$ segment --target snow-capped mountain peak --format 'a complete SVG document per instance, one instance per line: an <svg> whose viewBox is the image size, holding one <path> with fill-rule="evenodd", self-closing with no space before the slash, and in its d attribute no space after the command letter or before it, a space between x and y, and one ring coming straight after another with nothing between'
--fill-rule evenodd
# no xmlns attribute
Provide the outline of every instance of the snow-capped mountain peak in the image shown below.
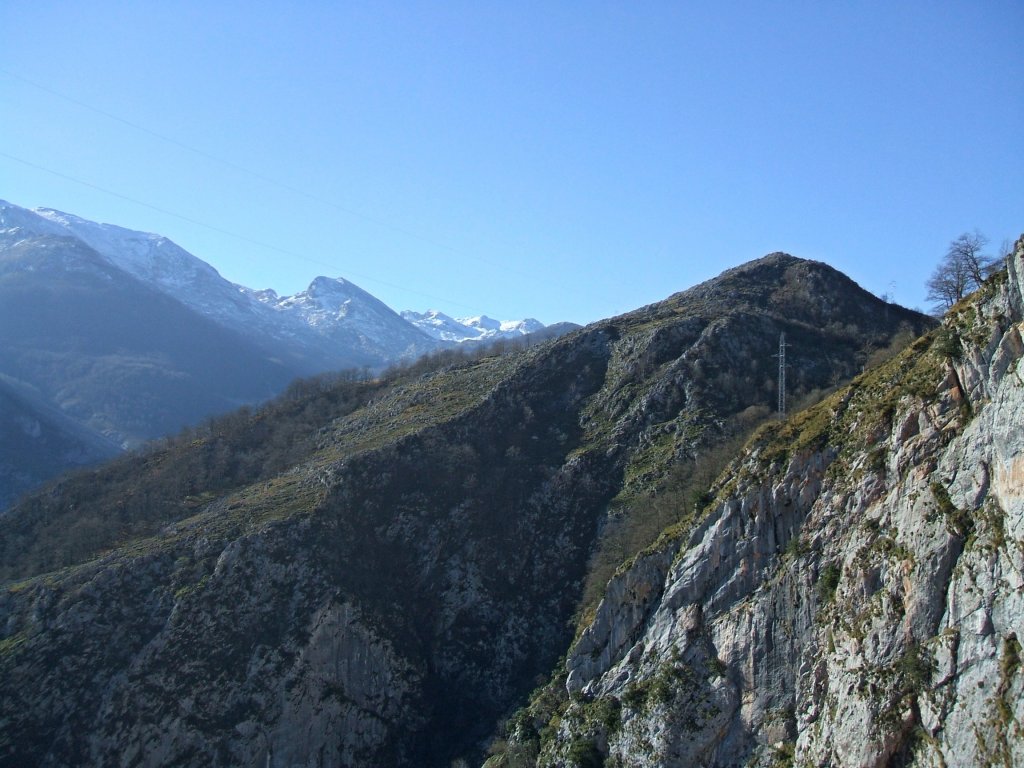
<svg viewBox="0 0 1024 768"><path fill-rule="evenodd" d="M529 334L543 329L547 326L533 318L526 318L521 320L501 321L499 330L503 333L507 333L523 335Z"/></svg>
<svg viewBox="0 0 1024 768"><path fill-rule="evenodd" d="M78 216L47 208L28 210L0 200L0 233L8 243L31 237L72 237L88 246L107 263L215 321L278 351L282 346L303 358L303 364L315 369L337 367L352 359L367 360L379 365L394 360L418 356L444 343L489 340L518 337L545 327L534 319L499 321L484 315L457 319L433 310L423 313L405 312L400 316L375 297L344 278L316 277L305 290L290 296L280 296L273 289L255 290L228 281L214 268L163 236L87 220Z"/></svg>
<svg viewBox="0 0 1024 768"><path fill-rule="evenodd" d="M476 338L476 333L471 329L445 314L434 309L423 313L407 310L401 313L403 319L420 329L436 340L448 342L460 342Z"/></svg>
<svg viewBox="0 0 1024 768"><path fill-rule="evenodd" d="M502 321L493 319L485 315L460 318L453 318L436 310L429 310L423 313L407 310L401 313L402 317L434 338L439 340L460 343L468 341L495 340L505 338L514 338L543 329L544 325L535 319L511 320Z"/></svg>
<svg viewBox="0 0 1024 768"><path fill-rule="evenodd" d="M401 318L376 298L345 279L321 277L314 280L306 291L282 298L273 290L256 291L228 281L214 268L165 237L95 222L49 208L30 210L0 201L0 230L8 244L31 237L71 237L86 245L112 266L220 324L257 341L275 356L299 357L304 370L317 371L365 362L376 366L422 354L436 347L436 342Z"/></svg>
<svg viewBox="0 0 1024 768"><path fill-rule="evenodd" d="M354 284L342 278L330 278L321 276L314 279L306 290L292 296L280 297L273 295L273 304L279 310L293 310L302 316L313 326L321 326L333 320L348 317L358 308L360 314L364 316L377 315L397 318L396 314L382 302Z"/></svg>
<svg viewBox="0 0 1024 768"><path fill-rule="evenodd" d="M490 331L498 331L501 327L500 321L494 320L485 315L461 318L457 318L458 322L468 327L479 329L483 333Z"/></svg>
<svg viewBox="0 0 1024 768"><path fill-rule="evenodd" d="M198 284L227 283L212 266L192 255L164 236L136 231L110 224L92 222L74 215L51 209L40 208L33 210L40 218L63 228L65 232L83 241L114 265L143 281L161 287L165 292L176 293L194 290Z"/></svg>
<svg viewBox="0 0 1024 768"><path fill-rule="evenodd" d="M42 235L62 236L66 234L64 228L58 223L49 221L36 213L4 201L0 199L0 231L7 235L28 237Z"/></svg>
<svg viewBox="0 0 1024 768"><path fill-rule="evenodd" d="M370 300L377 301L372 296L343 278L331 278L320 276L313 280L305 292L296 296L306 296L326 311L339 310L348 305L355 299Z"/></svg>

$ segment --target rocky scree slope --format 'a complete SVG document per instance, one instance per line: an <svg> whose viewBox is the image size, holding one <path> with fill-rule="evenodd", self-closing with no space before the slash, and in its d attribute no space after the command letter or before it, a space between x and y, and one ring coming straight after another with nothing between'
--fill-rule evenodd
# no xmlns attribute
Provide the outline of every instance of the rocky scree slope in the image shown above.
<svg viewBox="0 0 1024 768"><path fill-rule="evenodd" d="M264 452L284 431L284 417L274 408L239 413L234 433L194 433L137 457L62 481L18 505L0 520L0 537L6 583L0 596L0 765L450 765L453 760L479 758L496 721L514 706L567 646L589 556L607 526L611 501L619 519L644 512L637 500L657 485L673 463L686 463L739 412L775 399L772 355L781 329L791 339L795 389L819 389L858 370L875 347L889 344L905 324L922 330L928 319L880 301L825 265L775 253L663 302L527 350L383 380L320 390L320 400L336 398L331 417L287 433L288 460ZM49 543L78 519L95 520L92 538L48 561ZM306 401L298 395L283 411L301 412Z"/></svg>
<svg viewBox="0 0 1024 768"><path fill-rule="evenodd" d="M596 616L573 645L555 680L508 722L509 734L487 766L538 765L681 766L931 766L1024 764L1024 676L1020 667L1024 613L1024 238L1002 272L949 313L940 329L807 412L762 428L713 489L714 499L691 523L667 530L659 542L622 567L609 584Z"/></svg>

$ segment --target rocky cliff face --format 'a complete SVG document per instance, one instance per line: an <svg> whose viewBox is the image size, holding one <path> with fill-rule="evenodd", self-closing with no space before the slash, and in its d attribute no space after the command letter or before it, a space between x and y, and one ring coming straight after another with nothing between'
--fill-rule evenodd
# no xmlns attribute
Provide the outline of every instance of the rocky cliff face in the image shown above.
<svg viewBox="0 0 1024 768"><path fill-rule="evenodd" d="M589 556L609 528L640 515L671 467L687 463L715 435L729 431L737 414L775 402L773 353L782 329L792 341L794 391L821 389L861 368L875 347L887 345L904 325L923 331L925 318L879 301L827 266L776 253L655 305L527 350L371 383L336 417L284 442L306 446L282 468L264 454L283 432L272 409L241 416L248 439L235 444L199 433L124 465L65 481L15 507L0 520L7 583L0 594L0 763L7 765L451 765L453 760L479 758L497 720L509 712L568 647ZM617 690L601 688L631 637L644 629L665 588L650 578L647 602L629 608L630 570L608 588L624 599L604 602L588 651L573 652L573 689L600 698ZM96 525L85 545L63 550L55 572L45 543L82 519L118 522L111 529ZM661 547L636 562L665 580L674 558ZM737 595L769 560L753 551L747 568L735 574ZM768 548L785 544L793 533L781 526ZM721 574L731 568L732 551L722 551ZM622 623L617 605L634 619L633 629ZM209 469L224 466L234 481Z"/></svg>
<svg viewBox="0 0 1024 768"><path fill-rule="evenodd" d="M949 313L941 329L805 413L761 429L713 490L714 499L692 523L679 526L623 567L611 581L595 617L574 644L561 671L565 692L551 685L509 723L509 741L487 765L756 766L1024 765L1024 677L1019 666L1024 630L1024 238L1003 273Z"/></svg>

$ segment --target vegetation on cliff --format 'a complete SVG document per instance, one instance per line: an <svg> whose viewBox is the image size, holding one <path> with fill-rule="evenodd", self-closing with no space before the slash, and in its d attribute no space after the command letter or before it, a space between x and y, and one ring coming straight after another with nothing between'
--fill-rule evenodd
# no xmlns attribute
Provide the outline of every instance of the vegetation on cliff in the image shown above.
<svg viewBox="0 0 1024 768"><path fill-rule="evenodd" d="M319 753L340 764L449 765L452 760L479 757L493 728L552 667L588 620L611 570L651 544L663 529L697 519L719 489L710 482L728 452L718 446L743 439L777 400L774 353L782 330L789 341L791 399L818 399L892 346L928 328L928 319L876 299L827 266L776 253L656 304L527 350L411 368L374 380L311 381L265 408L234 415L93 472L66 479L25 500L0 521L5 589L0 599L3 632L4 760L101 761L127 743L148 745L137 760L259 762L270 756L300 763ZM650 685L633 698L658 702L664 686ZM595 720L609 724L616 713L600 711ZM710 656L700 670L717 670Z"/></svg>
<svg viewBox="0 0 1024 768"><path fill-rule="evenodd" d="M1024 532L1020 528L1021 383L1024 239L1006 271L991 276L974 295L954 305L940 327L918 338L902 352L864 372L813 407L761 425L697 504L650 547L617 569L599 609L587 617L580 635L552 676L505 724L504 737L494 743L488 768L527 765L854 765L1013 764L1021 758L1024 680L1016 672L1024 609L1020 599Z"/></svg>

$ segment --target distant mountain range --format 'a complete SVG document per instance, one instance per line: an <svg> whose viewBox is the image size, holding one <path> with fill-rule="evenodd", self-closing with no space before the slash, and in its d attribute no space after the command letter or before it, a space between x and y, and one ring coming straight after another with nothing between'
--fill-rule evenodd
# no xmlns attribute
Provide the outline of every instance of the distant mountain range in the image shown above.
<svg viewBox="0 0 1024 768"><path fill-rule="evenodd" d="M437 347L431 341L461 342L519 337L545 328L535 319L500 321L484 316L454 319L434 310L423 313L404 311L400 316L373 296L344 278L317 277L303 293L281 297L272 289L255 290L227 281L211 266L164 237L94 222L50 209L24 210L0 201L1 216L6 217L8 208L17 210L9 219L25 231L78 238L115 266L200 313L224 325L260 339L269 337L317 353L313 368L326 369L353 364L384 365L403 358L414 357Z"/></svg>
<svg viewBox="0 0 1024 768"><path fill-rule="evenodd" d="M474 317L454 318L435 310L422 313L407 310L400 313L403 318L437 340L460 343L467 341L494 340L500 338L513 338L541 331L545 326L537 320L530 318L524 320L506 321L495 320L484 315Z"/></svg>
<svg viewBox="0 0 1024 768"><path fill-rule="evenodd" d="M206 417L274 396L296 377L349 368L375 370L456 344L519 337L545 328L535 320L500 322L484 317L450 322L440 334L432 323L407 320L361 288L342 278L317 277L303 293L281 297L272 290L259 291L227 281L213 267L162 236L94 222L50 209L29 210L0 200L0 372L10 398L18 396L18 406L8 405L0 418L4 450L0 454L0 507L45 477L105 454L111 445L125 447L175 432ZM57 413L88 434L85 444L102 450L70 448L66 440L45 440L36 428L14 429L16 411L23 423L53 424ZM439 319L440 313L430 312L414 317Z"/></svg>

